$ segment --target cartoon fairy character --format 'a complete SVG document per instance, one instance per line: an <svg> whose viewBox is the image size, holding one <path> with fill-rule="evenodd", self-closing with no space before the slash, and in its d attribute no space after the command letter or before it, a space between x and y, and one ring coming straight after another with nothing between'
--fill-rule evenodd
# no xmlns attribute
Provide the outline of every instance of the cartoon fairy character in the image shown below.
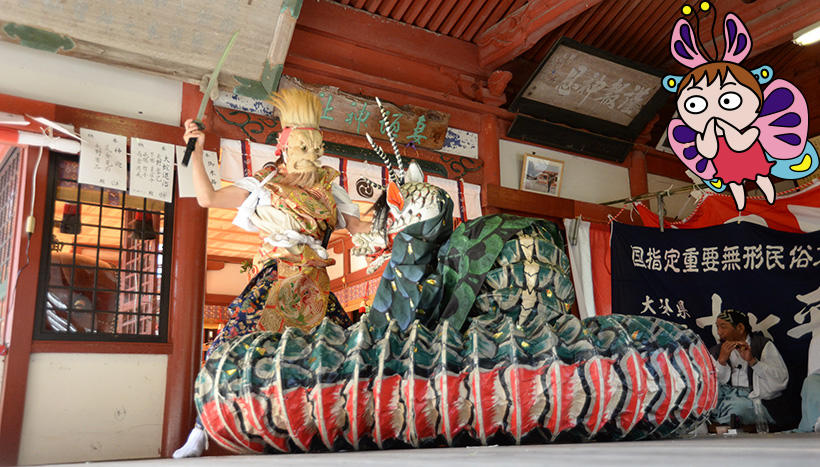
<svg viewBox="0 0 820 467"><path fill-rule="evenodd" d="M734 13L728 13L724 20L724 34L725 50L720 60L710 57L699 40L697 14L695 14L695 30L686 19L680 18L675 25L671 38L671 53L678 62L691 69L685 76L667 75L662 84L668 91L677 93L677 108L680 118L673 119L668 126L668 137L673 150L683 163L716 192L723 192L728 185L739 211L745 208L744 180L754 181L763 193L769 205L775 202L775 191L770 176L786 179L797 179L811 174L818 166L818 153L807 140L808 112L805 98L795 86L782 79L773 80L773 70L767 65L750 71L738 64L751 52L752 40L743 22ZM702 12L708 12L713 6L704 0L698 5ZM694 9L687 4L682 10L684 15L694 13ZM764 90L760 86L771 82Z"/></svg>

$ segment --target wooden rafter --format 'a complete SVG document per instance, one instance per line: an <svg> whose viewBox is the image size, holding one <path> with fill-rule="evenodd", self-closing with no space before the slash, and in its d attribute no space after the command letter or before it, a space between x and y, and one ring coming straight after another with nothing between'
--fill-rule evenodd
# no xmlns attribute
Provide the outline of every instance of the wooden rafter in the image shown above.
<svg viewBox="0 0 820 467"><path fill-rule="evenodd" d="M469 0L459 0L455 7L445 20L439 32L443 34L449 35L451 31L456 24L458 20L470 4Z"/></svg>
<svg viewBox="0 0 820 467"><path fill-rule="evenodd" d="M444 0L433 0L432 2L428 3L421 12L417 19L415 24L419 27L426 28L428 23L442 2Z"/></svg>
<svg viewBox="0 0 820 467"><path fill-rule="evenodd" d="M442 6L436 11L429 24L428 29L435 31L439 31L439 28L447 17L450 12L456 4L458 0L445 0Z"/></svg>
<svg viewBox="0 0 820 467"><path fill-rule="evenodd" d="M500 19L500 16L509 6L512 0L496 0L492 2L486 2L473 21L468 27L462 36L462 39L471 41L480 30L484 27L485 23L490 26L491 26ZM493 19L497 13L499 17Z"/></svg>
<svg viewBox="0 0 820 467"><path fill-rule="evenodd" d="M477 36L475 42L479 47L479 65L485 69L495 69L512 60L535 44L546 34L600 2L600 0L532 0Z"/></svg>

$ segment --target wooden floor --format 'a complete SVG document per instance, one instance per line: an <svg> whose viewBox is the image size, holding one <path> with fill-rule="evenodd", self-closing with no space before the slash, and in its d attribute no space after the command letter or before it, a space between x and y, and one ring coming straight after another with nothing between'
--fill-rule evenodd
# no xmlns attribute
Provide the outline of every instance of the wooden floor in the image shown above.
<svg viewBox="0 0 820 467"><path fill-rule="evenodd" d="M93 466L176 467L193 466L300 466L304 467L323 466L377 467L400 466L445 467L509 466L535 465L544 466L602 467L618 466L631 467L718 466L723 467L744 466L820 466L820 433L778 433L774 434L747 434L719 437L714 435L685 439L654 441L546 445L532 446L495 446L472 448L409 450L255 456L218 456L179 460L167 459L143 460L93 463Z"/></svg>

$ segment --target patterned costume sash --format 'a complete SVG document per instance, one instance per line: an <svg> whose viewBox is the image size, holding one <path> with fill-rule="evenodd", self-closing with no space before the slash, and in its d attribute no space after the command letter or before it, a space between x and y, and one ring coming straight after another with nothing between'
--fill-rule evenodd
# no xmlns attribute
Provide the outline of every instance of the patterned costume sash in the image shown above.
<svg viewBox="0 0 820 467"><path fill-rule="evenodd" d="M319 324L325 315L330 289L330 281L325 267L335 264L335 259L321 259L313 249L306 245L289 248L276 247L265 243L259 249L253 261L252 275L262 270L265 264L275 259L278 264L277 279L271 286L257 327L261 330L280 332L290 325L308 331ZM287 214L295 223L299 233L321 240L327 230L334 230L337 220L336 204L331 192L331 185L339 173L334 168L320 167L315 182L310 188L281 183L285 174L276 174L265 186L271 197L271 206ZM274 168L268 166L257 172L254 177L261 182ZM267 230L264 225L257 225L266 234L274 230L274 226Z"/></svg>

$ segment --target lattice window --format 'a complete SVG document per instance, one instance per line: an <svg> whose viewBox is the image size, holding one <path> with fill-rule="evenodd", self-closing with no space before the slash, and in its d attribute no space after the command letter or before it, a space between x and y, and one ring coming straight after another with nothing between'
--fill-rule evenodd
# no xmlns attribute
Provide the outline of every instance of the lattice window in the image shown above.
<svg viewBox="0 0 820 467"><path fill-rule="evenodd" d="M157 342L167 339L168 295L171 274L163 270L163 264L170 264L170 246L173 211L172 204L130 195L126 193L77 183L78 161L76 156L53 154L50 170L45 228L52 233L44 238L44 251L51 252L42 257L35 338L42 339L136 341Z"/></svg>
<svg viewBox="0 0 820 467"><path fill-rule="evenodd" d="M11 148L2 159L0 166L0 343L5 342L4 331L6 327L5 323L10 299L10 294L14 287L13 281L16 277L16 272L11 272L12 246L14 237L13 227L16 208L20 154L19 148Z"/></svg>

